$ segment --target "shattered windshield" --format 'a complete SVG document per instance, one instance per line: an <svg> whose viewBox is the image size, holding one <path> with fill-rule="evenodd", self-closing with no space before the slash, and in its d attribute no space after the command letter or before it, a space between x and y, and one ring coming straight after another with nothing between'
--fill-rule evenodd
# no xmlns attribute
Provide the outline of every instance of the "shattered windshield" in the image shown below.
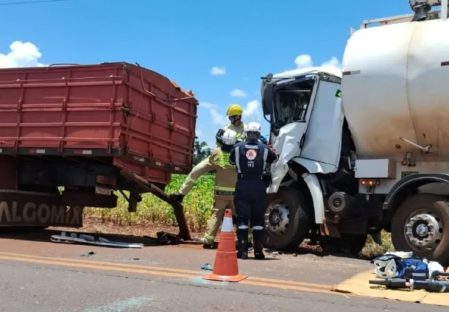
<svg viewBox="0 0 449 312"><path fill-rule="evenodd" d="M278 129L287 124L294 122L305 122L306 115L309 104L313 86L309 81L303 81L303 82L287 86L277 91L274 96L274 111L275 127Z"/></svg>

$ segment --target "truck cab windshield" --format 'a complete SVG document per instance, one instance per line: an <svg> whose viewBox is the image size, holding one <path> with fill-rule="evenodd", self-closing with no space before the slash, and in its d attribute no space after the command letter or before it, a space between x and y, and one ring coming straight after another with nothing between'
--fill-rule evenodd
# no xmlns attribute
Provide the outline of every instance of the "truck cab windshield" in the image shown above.
<svg viewBox="0 0 449 312"><path fill-rule="evenodd" d="M278 90L274 95L273 101L274 109L274 123L276 130L287 124L294 122L306 122L306 115L310 100L310 96L312 92L312 86L308 86L303 83L301 83Z"/></svg>

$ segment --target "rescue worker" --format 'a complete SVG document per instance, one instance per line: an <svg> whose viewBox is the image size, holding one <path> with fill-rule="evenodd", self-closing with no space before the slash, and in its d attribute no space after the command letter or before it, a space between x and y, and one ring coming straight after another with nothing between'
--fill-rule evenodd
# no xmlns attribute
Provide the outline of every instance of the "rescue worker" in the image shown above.
<svg viewBox="0 0 449 312"><path fill-rule="evenodd" d="M234 199L234 204L237 216L237 237L238 241L237 246L238 251L237 257L241 259L248 259L248 235L249 225L251 225L253 236L254 258L260 260L265 258L263 251L264 229L264 213L267 203L266 189L271 182L271 176L269 173L270 164L276 160L277 156L270 148L259 140L261 129L261 125L255 122L250 122L245 128L246 141L238 143L233 148L230 155L230 160L231 164L235 164L237 172L237 180Z"/></svg>
<svg viewBox="0 0 449 312"><path fill-rule="evenodd" d="M222 129L220 129L217 133L217 137L220 137L225 130L228 129L235 131L237 134L237 140L239 141L243 141L244 137L244 123L242 122L242 118L243 110L241 106L237 104L232 104L227 107L226 115L228 116L230 123Z"/></svg>
<svg viewBox="0 0 449 312"><path fill-rule="evenodd" d="M199 177L208 172L215 171L214 204L213 213L207 224L207 230L202 240L203 244L203 248L209 249L213 249L217 247L215 240L217 233L224 216L225 209L230 208L234 211L234 205L233 200L237 176L235 168L229 163L229 154L237 139L237 134L234 130L226 129L221 136L217 138L219 146L215 149L210 156L204 159L193 168L180 188L178 193L172 194L171 197L180 202L182 202L183 197L191 190L195 182Z"/></svg>

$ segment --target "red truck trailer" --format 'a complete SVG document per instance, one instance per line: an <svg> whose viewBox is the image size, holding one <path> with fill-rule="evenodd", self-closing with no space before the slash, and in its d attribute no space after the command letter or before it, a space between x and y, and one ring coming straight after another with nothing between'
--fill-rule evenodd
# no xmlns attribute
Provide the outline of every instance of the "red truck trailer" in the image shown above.
<svg viewBox="0 0 449 312"><path fill-rule="evenodd" d="M81 226L83 206L116 208L117 198L113 190L128 191L129 210L134 212L141 193L163 189L170 179L171 173L186 173L191 169L195 130L197 101L192 93L184 91L172 81L157 73L139 66L121 62L93 65L0 69L0 226Z"/></svg>

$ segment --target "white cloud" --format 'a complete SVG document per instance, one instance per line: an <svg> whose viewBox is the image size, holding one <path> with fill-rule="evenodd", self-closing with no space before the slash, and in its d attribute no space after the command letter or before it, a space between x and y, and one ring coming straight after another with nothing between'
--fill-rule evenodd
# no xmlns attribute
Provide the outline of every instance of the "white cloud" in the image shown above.
<svg viewBox="0 0 449 312"><path fill-rule="evenodd" d="M215 66L211 68L210 73L211 75L216 76L221 75L225 75L226 73L226 68L224 67Z"/></svg>
<svg viewBox="0 0 449 312"><path fill-rule="evenodd" d="M37 46L30 42L13 41L9 47L10 51L5 54L0 53L0 68L18 67L37 66L47 66L37 61L42 57L42 55Z"/></svg>
<svg viewBox="0 0 449 312"><path fill-rule="evenodd" d="M256 121L260 122L262 117L261 106L258 100L251 100L253 101L248 102L245 109L244 108L243 117L245 122Z"/></svg>
<svg viewBox="0 0 449 312"><path fill-rule="evenodd" d="M217 110L218 105L208 102L200 102L199 107L208 111L210 115L212 123L221 127L226 125L228 122L227 116L220 114Z"/></svg>
<svg viewBox="0 0 449 312"><path fill-rule="evenodd" d="M210 114L211 115L213 124L217 125L221 127L226 126L224 125L228 124L228 118L223 114L221 114L213 108L209 110Z"/></svg>
<svg viewBox="0 0 449 312"><path fill-rule="evenodd" d="M216 105L208 102L200 102L199 104L199 108L210 109L216 107Z"/></svg>
<svg viewBox="0 0 449 312"><path fill-rule="evenodd" d="M297 56L294 61L298 69L299 68L303 68L312 67L313 65L312 59L310 55L304 54Z"/></svg>
<svg viewBox="0 0 449 312"><path fill-rule="evenodd" d="M302 69L306 70L319 67L323 70L327 71L341 77L342 67L340 62L337 57L332 57L328 60L319 65L314 65L313 61L311 56L307 54L301 54L296 57L294 61L296 65L296 69ZM295 69L291 69L285 71L279 74L284 74L289 73L295 71Z"/></svg>
<svg viewBox="0 0 449 312"><path fill-rule="evenodd" d="M198 127L196 127L195 131L195 135L198 137L202 137L203 135L204 134L202 130L198 129Z"/></svg>
<svg viewBox="0 0 449 312"><path fill-rule="evenodd" d="M341 65L338 59L338 58L333 56L328 60L324 62L320 65L317 67L320 67L326 70L339 72L341 72ZM311 56L306 54L303 54L296 57L295 62L296 65L298 69L314 67L314 64Z"/></svg>
<svg viewBox="0 0 449 312"><path fill-rule="evenodd" d="M235 89L231 91L230 95L234 97L246 97L247 95L243 90L239 89Z"/></svg>
<svg viewBox="0 0 449 312"><path fill-rule="evenodd" d="M244 122L255 121L261 121L262 117L261 106L260 102L257 100L253 100L247 103L246 107L244 107L243 118ZM205 102L205 103L211 105L208 107L204 106L204 108L207 108L211 117L211 120L214 125L221 126L226 126L229 122L228 118L225 113L226 112L221 113L216 109L216 105ZM201 106L203 105L203 101L200 105Z"/></svg>
<svg viewBox="0 0 449 312"><path fill-rule="evenodd" d="M335 70L340 71L341 73L342 67L342 66L339 61L336 57L332 57L331 59L321 64L320 66L326 69L331 72Z"/></svg>

